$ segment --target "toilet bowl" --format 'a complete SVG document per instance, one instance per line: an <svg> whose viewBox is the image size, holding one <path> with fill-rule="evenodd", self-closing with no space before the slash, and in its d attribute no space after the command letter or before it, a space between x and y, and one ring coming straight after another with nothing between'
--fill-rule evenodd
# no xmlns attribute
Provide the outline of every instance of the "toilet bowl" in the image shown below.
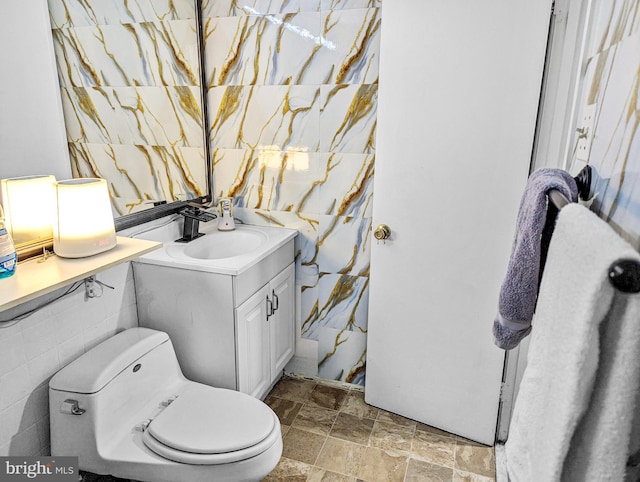
<svg viewBox="0 0 640 482"><path fill-rule="evenodd" d="M145 328L132 328L118 334L95 347L59 371L49 382L51 439L52 456L78 456L81 470L129 479L158 482L207 481L261 481L277 464L283 451L279 420L273 411L261 401L243 393L212 387L187 380L181 373L171 341L166 333Z"/></svg>

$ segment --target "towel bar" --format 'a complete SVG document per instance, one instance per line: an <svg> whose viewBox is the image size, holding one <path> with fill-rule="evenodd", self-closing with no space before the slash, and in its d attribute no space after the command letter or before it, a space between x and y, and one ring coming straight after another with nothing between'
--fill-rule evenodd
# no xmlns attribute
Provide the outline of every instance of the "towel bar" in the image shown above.
<svg viewBox="0 0 640 482"><path fill-rule="evenodd" d="M552 202L556 209L559 210L571 202L558 190L553 189L549 191L548 190L547 194L549 198Z"/></svg>
<svg viewBox="0 0 640 482"><path fill-rule="evenodd" d="M609 281L619 290L626 293L636 293L640 292L640 265L636 260L626 259L616 261L609 267ZM590 194L591 174L591 168L587 164L578 174L574 179L577 185L579 197L584 200L588 199ZM558 190L550 190L547 194L553 205L558 211L571 202Z"/></svg>
<svg viewBox="0 0 640 482"><path fill-rule="evenodd" d="M581 199L585 200L589 199L592 174L590 165L588 165L582 169L574 179L578 189L578 194ZM571 202L559 191L555 190L550 190L547 194L555 206L558 210Z"/></svg>

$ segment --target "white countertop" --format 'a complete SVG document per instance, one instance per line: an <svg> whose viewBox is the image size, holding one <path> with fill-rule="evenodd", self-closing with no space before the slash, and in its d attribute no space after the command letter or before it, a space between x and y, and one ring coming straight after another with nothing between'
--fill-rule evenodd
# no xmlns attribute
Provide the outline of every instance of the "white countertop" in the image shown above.
<svg viewBox="0 0 640 482"><path fill-rule="evenodd" d="M297 230L284 228L236 224L236 231L240 232L244 230L258 232L264 236L264 241L258 247L240 255L212 259L192 258L175 254L196 244L205 244L209 240L216 243L226 236L233 243L233 231L228 232L218 231L216 221L201 223L199 231L206 235L188 243L176 243L175 240L181 237L180 223L175 221L137 235L136 237L162 242L164 245L163 249L157 250L140 257L135 262L230 275L237 275L247 270L297 236Z"/></svg>

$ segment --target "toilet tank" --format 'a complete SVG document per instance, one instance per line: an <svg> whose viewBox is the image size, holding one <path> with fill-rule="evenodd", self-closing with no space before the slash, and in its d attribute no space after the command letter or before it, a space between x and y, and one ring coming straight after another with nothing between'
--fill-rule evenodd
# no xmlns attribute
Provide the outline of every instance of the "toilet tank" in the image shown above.
<svg viewBox="0 0 640 482"><path fill-rule="evenodd" d="M49 384L50 389L87 394L98 392L133 362L170 339L164 332L143 328L134 328L124 331L106 340L93 348L66 366L53 376Z"/></svg>
<svg viewBox="0 0 640 482"><path fill-rule="evenodd" d="M115 335L87 352L55 374L49 382L51 437L51 455L79 455L81 469L83 458L92 458L108 451L109 447L132 431L135 426L151 416L162 400L175 395L185 381L178 364L172 344L166 333L146 328L132 328ZM76 400L83 413L74 415L69 412L70 403L65 400Z"/></svg>

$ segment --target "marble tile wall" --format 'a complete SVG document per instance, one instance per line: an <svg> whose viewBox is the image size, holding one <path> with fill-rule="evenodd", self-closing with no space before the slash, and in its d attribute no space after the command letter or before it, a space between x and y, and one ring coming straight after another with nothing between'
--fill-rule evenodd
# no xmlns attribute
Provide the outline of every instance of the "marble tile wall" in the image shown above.
<svg viewBox="0 0 640 482"><path fill-rule="evenodd" d="M595 127L588 163L594 169L595 177L592 187L592 193L598 193L591 208L623 235L635 248L640 248L640 46L640 0L622 0L614 2L595 2L595 7L580 106L596 104ZM577 171L583 164L574 151L572 170Z"/></svg>
<svg viewBox="0 0 640 482"><path fill-rule="evenodd" d="M234 196L235 215L247 223L292 227L300 230L296 247L300 307L299 336L316 351L319 377L364 385L365 373L369 264L376 125L381 0L203 0L203 12L208 110L215 196Z"/></svg>
<svg viewBox="0 0 640 482"><path fill-rule="evenodd" d="M135 0L124 2L117 0L48 0L73 177L101 177L107 179L114 208L119 216L152 206L153 202L181 200L206 194L206 170L203 151L204 140L198 44L194 0Z"/></svg>

